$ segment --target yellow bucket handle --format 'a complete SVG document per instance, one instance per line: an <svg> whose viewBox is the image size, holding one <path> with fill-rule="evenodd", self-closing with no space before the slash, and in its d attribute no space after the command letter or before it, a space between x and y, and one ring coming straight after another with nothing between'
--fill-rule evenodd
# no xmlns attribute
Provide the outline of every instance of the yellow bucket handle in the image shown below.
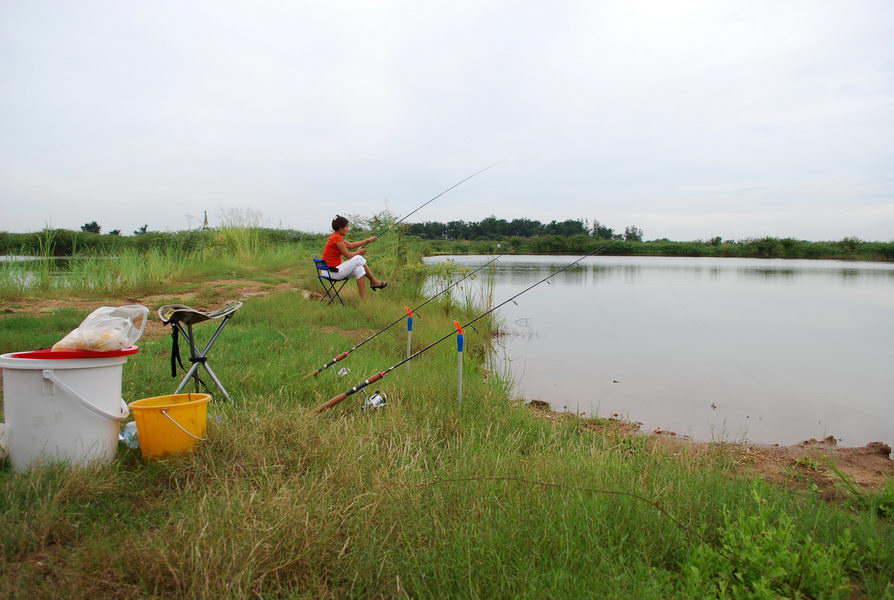
<svg viewBox="0 0 894 600"><path fill-rule="evenodd" d="M194 435L188 431L183 427L164 410L160 410L161 414L167 418L179 429L184 433L189 436L199 441L206 441L207 438L198 437Z"/></svg>

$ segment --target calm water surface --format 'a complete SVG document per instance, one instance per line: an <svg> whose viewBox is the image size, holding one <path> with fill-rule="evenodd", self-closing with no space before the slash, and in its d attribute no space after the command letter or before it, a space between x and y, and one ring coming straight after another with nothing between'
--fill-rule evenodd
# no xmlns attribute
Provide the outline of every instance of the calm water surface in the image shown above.
<svg viewBox="0 0 894 600"><path fill-rule="evenodd" d="M790 444L812 437L836 436L844 445L862 445L871 441L894 441L894 263L858 263L835 261L646 257L592 257L534 289L498 311L505 336L500 337L500 351L520 397L545 400L555 408L605 417L616 415L643 423L644 430L665 429L700 440L717 439ZM575 257L517 256L500 258L495 273L494 303L498 303L571 261ZM453 260L463 265L481 265L489 256L436 257L429 261ZM474 332L469 332L467 343L474 343Z"/></svg>

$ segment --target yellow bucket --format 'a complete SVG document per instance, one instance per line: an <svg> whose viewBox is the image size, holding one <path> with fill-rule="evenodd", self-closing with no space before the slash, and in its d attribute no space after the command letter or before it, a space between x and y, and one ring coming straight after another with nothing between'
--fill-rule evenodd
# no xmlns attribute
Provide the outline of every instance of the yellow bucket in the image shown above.
<svg viewBox="0 0 894 600"><path fill-rule="evenodd" d="M210 394L196 393L187 393L146 398L132 402L128 405L135 417L140 448L143 458L157 458L165 455L185 453L194 449L198 441L204 440L207 422L207 405L211 398Z"/></svg>

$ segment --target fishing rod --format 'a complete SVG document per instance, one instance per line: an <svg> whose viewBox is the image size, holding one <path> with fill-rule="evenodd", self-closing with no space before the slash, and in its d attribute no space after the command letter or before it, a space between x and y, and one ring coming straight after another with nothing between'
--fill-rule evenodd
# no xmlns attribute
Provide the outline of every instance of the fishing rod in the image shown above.
<svg viewBox="0 0 894 600"><path fill-rule="evenodd" d="M379 238L416 212L461 184L478 175L506 161L500 161L476 172L446 189L401 218L387 227L381 232L375 235Z"/></svg>
<svg viewBox="0 0 894 600"><path fill-rule="evenodd" d="M547 276L479 315L462 325L455 321L456 329L445 335L383 371L376 373L363 382L340 394L335 396L319 407L314 412L318 414L334 406L365 387L380 380L392 371L412 360L421 354L456 334L462 329L470 326L510 302L553 277L579 263L585 259L607 249L619 241L615 240L610 243L596 249L582 256Z"/></svg>
<svg viewBox="0 0 894 600"><path fill-rule="evenodd" d="M409 316L405 314L400 317L350 349L338 355L321 367L310 372L303 377L302 380L318 375L323 370L344 359L351 353L392 327ZM463 281L496 261L504 255L499 255L480 266L428 299L417 307L410 309L410 313L415 312L451 289Z"/></svg>

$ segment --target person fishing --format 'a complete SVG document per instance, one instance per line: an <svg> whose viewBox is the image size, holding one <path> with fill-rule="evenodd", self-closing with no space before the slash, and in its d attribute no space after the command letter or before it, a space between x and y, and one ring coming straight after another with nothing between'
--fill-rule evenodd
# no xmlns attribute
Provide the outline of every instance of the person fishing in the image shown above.
<svg viewBox="0 0 894 600"><path fill-rule="evenodd" d="M360 299L366 299L366 283L363 278L369 279L371 288L375 291L386 287L388 282L377 279L370 270L365 259L362 255L366 253L365 245L375 242L379 237L373 236L353 243L344 239L349 230L349 220L342 216L336 215L331 224L334 233L329 236L322 253L322 258L330 268L331 278L335 280L342 280L351 276L356 277ZM354 253L353 249L359 249Z"/></svg>

